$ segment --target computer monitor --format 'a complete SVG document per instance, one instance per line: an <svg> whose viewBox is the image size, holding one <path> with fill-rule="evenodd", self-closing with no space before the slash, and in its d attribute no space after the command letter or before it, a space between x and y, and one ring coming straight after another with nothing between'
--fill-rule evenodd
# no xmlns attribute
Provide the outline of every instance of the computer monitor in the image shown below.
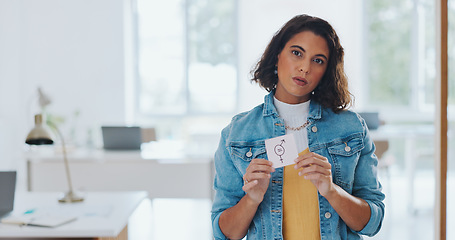
<svg viewBox="0 0 455 240"><path fill-rule="evenodd" d="M13 210L14 206L14 202L16 183L16 171L0 171L0 218L1 218L7 215Z"/></svg>
<svg viewBox="0 0 455 240"><path fill-rule="evenodd" d="M379 113L377 112L359 112L359 114L365 121L367 125L370 130L374 130L378 128L380 125Z"/></svg>
<svg viewBox="0 0 455 240"><path fill-rule="evenodd" d="M142 141L141 128L137 126L102 126L102 135L103 139L104 149L109 150L140 150L141 148Z"/></svg>

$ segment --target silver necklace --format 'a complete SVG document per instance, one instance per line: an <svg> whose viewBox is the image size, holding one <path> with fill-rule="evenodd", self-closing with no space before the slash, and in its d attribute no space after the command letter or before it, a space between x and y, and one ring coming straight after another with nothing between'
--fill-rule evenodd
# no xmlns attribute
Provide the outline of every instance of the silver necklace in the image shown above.
<svg viewBox="0 0 455 240"><path fill-rule="evenodd" d="M285 129L287 130L296 131L302 130L300 129L304 128L309 125L310 121L308 119L305 123L300 126L296 127L292 127L285 125Z"/></svg>

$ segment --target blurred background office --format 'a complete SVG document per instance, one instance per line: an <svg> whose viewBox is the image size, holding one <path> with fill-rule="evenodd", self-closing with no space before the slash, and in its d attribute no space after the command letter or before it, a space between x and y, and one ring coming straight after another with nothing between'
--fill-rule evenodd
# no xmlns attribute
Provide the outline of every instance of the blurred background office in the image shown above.
<svg viewBox="0 0 455 240"><path fill-rule="evenodd" d="M346 1L270 0L163 0L0 0L0 169L16 169L22 166L25 136L33 125L33 115L39 110L37 88L42 88L53 100L46 110L50 117L57 119L67 143L74 148L102 148L101 125L135 125L155 128L157 140L182 141L186 152L197 151L213 154L221 130L234 114L250 109L263 101L266 92L250 81L250 71L273 35L285 22L295 15L305 13L321 17L329 21L337 31L345 50L345 64L351 91L355 97L354 111L377 113L382 125L371 133L381 146L379 173L386 193L387 212L382 232L374 239L431 239L433 235L434 178L433 144L434 126L434 83L436 76L435 35L435 8L433 0L350 0ZM455 170L453 128L455 113L455 69L449 67L449 136L448 226L455 224L454 214L454 174ZM455 0L449 0L449 66L454 65L455 49ZM202 229L210 236L210 222ZM448 236L455 237L455 232L449 228Z"/></svg>

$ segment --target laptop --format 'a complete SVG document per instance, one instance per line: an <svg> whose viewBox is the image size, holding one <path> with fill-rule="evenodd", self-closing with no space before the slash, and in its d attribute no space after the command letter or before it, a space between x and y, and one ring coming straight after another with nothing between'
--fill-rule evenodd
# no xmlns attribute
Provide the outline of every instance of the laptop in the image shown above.
<svg viewBox="0 0 455 240"><path fill-rule="evenodd" d="M380 125L379 113L377 112L359 112L359 114L365 121L367 125L370 130L374 130L378 128Z"/></svg>
<svg viewBox="0 0 455 240"><path fill-rule="evenodd" d="M13 210L16 184L16 171L0 171L0 218L2 218L8 215Z"/></svg>
<svg viewBox="0 0 455 240"><path fill-rule="evenodd" d="M109 150L140 150L141 148L142 141L141 128L137 126L102 126L102 134L104 149Z"/></svg>

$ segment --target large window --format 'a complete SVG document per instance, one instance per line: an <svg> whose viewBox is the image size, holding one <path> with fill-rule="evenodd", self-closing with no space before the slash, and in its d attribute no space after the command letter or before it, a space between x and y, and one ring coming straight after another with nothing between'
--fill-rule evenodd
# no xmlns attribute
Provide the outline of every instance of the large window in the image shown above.
<svg viewBox="0 0 455 240"><path fill-rule="evenodd" d="M368 80L367 93L368 106L385 111L398 110L402 113L427 113L432 117L431 111L434 106L435 56L435 9L433 0L374 0L365 2L365 11L367 31L365 54L367 58L367 67L366 71ZM452 0L449 5L449 49L449 66L452 65L455 54L453 50L454 18L455 8ZM449 88L449 105L455 103L453 68L449 68L450 73Z"/></svg>
<svg viewBox="0 0 455 240"><path fill-rule="evenodd" d="M230 118L237 110L237 74L237 1L227 0L212 1L200 0L137 0L137 40L138 72L136 88L135 118L137 123L156 127L159 139L194 139L199 138L203 135L211 136L219 134L221 128L226 125ZM215 142L213 138L201 137L210 142Z"/></svg>
<svg viewBox="0 0 455 240"><path fill-rule="evenodd" d="M174 116L227 113L234 113L236 106L237 81L236 62L236 2L231 0L210 1L202 0L168 0L164 1L152 0L137 0L138 32L138 68L139 72L137 96L138 114L143 117L160 116Z"/></svg>
<svg viewBox="0 0 455 240"><path fill-rule="evenodd" d="M363 90L367 92L365 108L378 110L389 124L398 124L396 129L397 134L388 136L389 145L388 156L394 159L388 179L384 182L393 182L393 186L386 184L384 188L388 195L385 201L396 201L391 199L399 197L400 201L413 200L403 205L408 211L401 212L395 203L387 205L390 209L383 226L382 234L387 237L380 236L373 239L393 239L392 235L397 236L401 239L430 239L434 230L432 211L435 205L434 199L435 193L434 155L435 149L441 147L434 144L434 128L433 123L435 104L436 59L435 0L371 0L365 2L364 12L366 23L365 50L364 54L367 65L365 73L368 84ZM453 188L454 160L455 153L454 148L453 127L455 114L455 71L454 67L455 49L455 0L448 0L448 66L449 87L448 91L449 117L448 147L449 173L448 189ZM420 231L418 227L414 227L410 231L396 225L402 219L410 219L407 226L418 226L425 220L425 231ZM403 184L403 177L407 177L407 184ZM450 214L447 214L449 224L451 221ZM453 197L449 194L447 203ZM405 134L408 128L410 134Z"/></svg>

